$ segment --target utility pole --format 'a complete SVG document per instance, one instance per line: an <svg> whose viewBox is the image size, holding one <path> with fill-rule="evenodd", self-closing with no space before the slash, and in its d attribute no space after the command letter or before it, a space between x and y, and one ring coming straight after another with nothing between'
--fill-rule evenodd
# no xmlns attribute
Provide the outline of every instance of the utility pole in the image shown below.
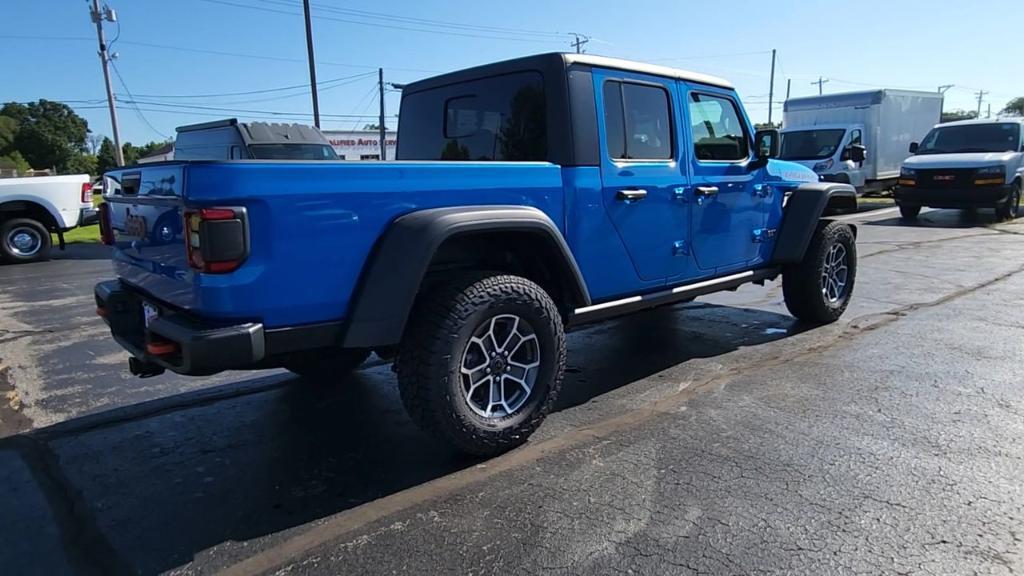
<svg viewBox="0 0 1024 576"><path fill-rule="evenodd" d="M979 90L976 94L978 103L977 112L977 117L980 118L982 108L982 104L984 96L990 92L982 90Z"/></svg>
<svg viewBox="0 0 1024 576"><path fill-rule="evenodd" d="M385 139L386 135L385 120L385 87L383 73L383 68L379 68L379 94L380 106L379 127L380 161L386 161L386 146Z"/></svg>
<svg viewBox="0 0 1024 576"><path fill-rule="evenodd" d="M991 105L990 101L987 105L987 113L986 118L991 118Z"/></svg>
<svg viewBox="0 0 1024 576"><path fill-rule="evenodd" d="M319 129L320 127L320 120L317 88L313 41L311 24L310 5L309 0L303 0L304 9L306 40L310 79L314 124Z"/></svg>
<svg viewBox="0 0 1024 576"><path fill-rule="evenodd" d="M774 92L775 67L776 63L776 49L772 49L771 71L770 76L769 104L768 117L768 124L772 125L773 102Z"/></svg>
<svg viewBox="0 0 1024 576"><path fill-rule="evenodd" d="M120 140L119 128L115 104L115 100L110 78L109 67L110 58L108 52L103 29L103 21L116 22L116 13L106 5L100 12L98 0L92 0L92 7L90 11L91 18L96 25L99 45L99 55L102 67L111 121L114 145L114 155L117 166L124 166L123 153Z"/></svg>
<svg viewBox="0 0 1024 576"><path fill-rule="evenodd" d="M571 34L575 37L575 41L569 44L574 47L577 54L585 53L582 46L589 42L589 38L583 35L581 40L581 34L573 33Z"/></svg>
<svg viewBox="0 0 1024 576"><path fill-rule="evenodd" d="M787 79L786 102L790 99L791 89L791 79Z"/></svg>
<svg viewBox="0 0 1024 576"><path fill-rule="evenodd" d="M819 79L820 80L809 83L812 85L818 85L819 89L819 95L823 95L823 86L824 84L829 82L829 79L824 79L823 77L819 77Z"/></svg>
<svg viewBox="0 0 1024 576"><path fill-rule="evenodd" d="M949 84L945 85L940 85L937 90L939 94L944 95L947 91L955 86L954 84ZM944 98L940 105L940 120L944 112Z"/></svg>

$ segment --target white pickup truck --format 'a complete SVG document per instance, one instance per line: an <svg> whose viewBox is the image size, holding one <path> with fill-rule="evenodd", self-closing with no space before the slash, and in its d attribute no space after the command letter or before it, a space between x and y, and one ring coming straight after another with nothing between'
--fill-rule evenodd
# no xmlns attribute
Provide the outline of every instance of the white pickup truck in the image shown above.
<svg viewBox="0 0 1024 576"><path fill-rule="evenodd" d="M92 193L89 175L71 175L0 179L0 261L13 263L47 260L52 247L51 233L57 234L60 241L60 247L64 248L63 233L94 220L96 215L92 202Z"/></svg>

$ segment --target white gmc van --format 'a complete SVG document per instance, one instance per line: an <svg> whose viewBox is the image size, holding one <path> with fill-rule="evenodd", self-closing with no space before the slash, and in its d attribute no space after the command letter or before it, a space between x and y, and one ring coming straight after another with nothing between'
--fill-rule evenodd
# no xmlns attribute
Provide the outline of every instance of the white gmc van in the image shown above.
<svg viewBox="0 0 1024 576"><path fill-rule="evenodd" d="M909 150L914 155L903 162L894 198L904 219L915 220L923 206L938 208L966 208L993 207L1000 219L1011 219L1017 217L1024 185L1024 118L1005 118L954 122L935 126L920 143L912 143Z"/></svg>

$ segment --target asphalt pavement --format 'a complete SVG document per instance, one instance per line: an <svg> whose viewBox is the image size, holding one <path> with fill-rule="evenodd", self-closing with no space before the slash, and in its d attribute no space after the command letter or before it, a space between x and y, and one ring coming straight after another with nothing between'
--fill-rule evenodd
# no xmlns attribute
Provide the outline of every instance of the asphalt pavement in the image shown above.
<svg viewBox="0 0 1024 576"><path fill-rule="evenodd" d="M53 262L0 268L0 430L0 519L0 571L16 574L84 573L475 574L1011 574L1024 572L1024 387L1020 360L1024 347L1024 223L995 223L990 212L927 211L916 226L902 225L892 210L852 216L859 229L860 272L849 313L835 325L810 329L787 316L778 283L722 294L589 327L569 336L569 372L559 407L526 446L493 460L469 460L421 435L402 412L390 368L378 360L346 383L325 386L276 371L191 379L168 375L139 381L126 375L126 358L93 313L91 286L111 270L102 247L77 248Z"/></svg>

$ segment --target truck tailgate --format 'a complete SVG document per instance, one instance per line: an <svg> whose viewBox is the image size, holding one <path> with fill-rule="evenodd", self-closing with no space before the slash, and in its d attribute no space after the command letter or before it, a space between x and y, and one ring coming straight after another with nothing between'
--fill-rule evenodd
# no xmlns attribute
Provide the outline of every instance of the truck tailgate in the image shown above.
<svg viewBox="0 0 1024 576"><path fill-rule="evenodd" d="M105 177L105 201L110 205L110 222L117 248L113 256L115 271L123 281L171 305L186 309L194 306L193 272L188 265L183 232L183 219L185 176L185 164L162 164L151 166L137 166L108 173Z"/></svg>

